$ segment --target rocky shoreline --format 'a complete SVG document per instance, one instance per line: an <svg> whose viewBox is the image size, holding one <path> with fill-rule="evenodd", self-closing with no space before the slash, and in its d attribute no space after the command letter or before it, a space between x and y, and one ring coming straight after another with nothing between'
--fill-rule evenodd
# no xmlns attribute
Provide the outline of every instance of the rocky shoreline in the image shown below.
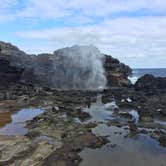
<svg viewBox="0 0 166 166"><path fill-rule="evenodd" d="M81 110L90 107L91 103L96 102L97 96L101 95L103 104L111 103L112 101L116 101L117 108L111 108L114 113L115 117L120 117L127 120L114 119L104 122L109 126L116 126L120 127L127 126L129 127L129 136L137 135L141 133L148 135L158 141L161 146L166 147L166 126L154 121L158 119L164 122L166 121L165 110L165 101L166 93L158 95L159 94L148 95L150 94L142 91L135 91L135 87L128 88L124 88L112 88L102 91L60 91L47 89L43 89L32 95L33 93L17 96L17 99L7 100L0 100L7 107L6 111L14 110L14 106L17 110L31 106L36 108L40 107L46 111L44 113L27 122L28 133L24 136L2 136L0 141L1 149L1 154L0 165L36 165L78 165L81 161L79 154L84 148L98 148L108 143L107 138L93 134L92 129L99 123L95 122L83 123L92 118L89 113ZM135 122L130 114L126 112L120 112L125 109L132 109L137 111L139 115L139 120L136 124ZM2 109L5 108L1 103Z"/></svg>
<svg viewBox="0 0 166 166"><path fill-rule="evenodd" d="M1 150L1 156L0 165L8 165L12 164L17 165L37 164L50 165L53 163L53 165L77 165L81 160L78 154L82 149L86 147L97 148L107 143L108 140L104 137L97 137L91 132L91 128L94 127L94 124L81 124L76 122L76 119L79 119L80 121L84 121L89 118L90 118L89 114L81 111L81 108L86 107L96 98L96 92L84 92L78 91L58 92L53 92L47 91L43 96L39 95L34 97L33 102L33 106L37 107L42 107L45 111L44 113L37 117L27 123L28 133L24 136L15 136L5 137L1 139L0 143L2 147ZM26 107L26 102L22 101L22 106ZM20 100L19 96L15 103ZM25 97L27 101L28 96ZM29 155L33 153L30 157ZM13 149L13 151L10 150Z"/></svg>
<svg viewBox="0 0 166 166"><path fill-rule="evenodd" d="M87 86L91 87L91 91L94 86L93 82L103 85L107 81L107 86L128 86L131 84L128 78L132 71L130 67L122 63L118 60L109 55L105 55L101 53L97 48L93 47L83 47L73 46L75 47L61 49L56 51L52 54L45 53L37 55L31 55L27 54L11 44L0 41L0 81L1 79L0 87L8 87L12 85L15 86L16 83L26 83L32 84L38 87L47 87L61 89L89 89ZM88 50L84 53L87 57L85 58L82 54L83 50ZM75 57L70 56L74 53ZM79 58L79 52L81 55ZM103 77L106 77L106 81ZM88 60L85 59L89 58Z"/></svg>
<svg viewBox="0 0 166 166"><path fill-rule="evenodd" d="M9 44L0 43L0 45L3 49L0 54L0 78L3 82L0 82L0 114L5 112L10 113L9 120L5 124L10 123L12 114L24 108L41 108L45 112L26 122L26 127L29 131L24 135L12 136L6 135L4 136L0 135L0 165L20 165L24 166L33 165L43 165L74 166L79 165L82 159L80 153L86 148L96 149L108 144L111 141L105 136L101 136L94 134L93 130L99 125L102 124L109 126L115 126L119 128L125 128L129 133L123 137L133 137L142 134L149 136L158 142L162 148L166 147L166 83L165 78L156 78L151 75L146 75L139 79L134 86L131 84L127 77L131 74L131 69L110 56L106 56L106 61L104 66L107 78L108 88L104 90L91 91L89 90L66 90L68 91L54 89L47 86L42 87L32 81L28 81L29 77L32 80L31 70L26 70L23 68L19 68L18 65L10 64L10 59L13 54L24 56L28 56L17 48ZM101 98L102 105L112 113L107 116L108 119L103 121L91 121L93 118L91 114L87 111L93 103L97 103L99 95ZM112 145L109 146L113 149L116 145Z"/></svg>

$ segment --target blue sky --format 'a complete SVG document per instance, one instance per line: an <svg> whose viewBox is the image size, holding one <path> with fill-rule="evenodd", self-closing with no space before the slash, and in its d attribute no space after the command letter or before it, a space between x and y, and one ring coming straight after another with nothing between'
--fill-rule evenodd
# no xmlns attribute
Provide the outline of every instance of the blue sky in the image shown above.
<svg viewBox="0 0 166 166"><path fill-rule="evenodd" d="M166 0L138 0L140 1L132 0L98 0L1 0L0 13L0 40L12 43L28 53L33 53L37 54L43 52L52 52L59 48L75 45L89 45L91 44L96 46L104 53L110 54L131 66L131 67L142 68L166 67Z"/></svg>

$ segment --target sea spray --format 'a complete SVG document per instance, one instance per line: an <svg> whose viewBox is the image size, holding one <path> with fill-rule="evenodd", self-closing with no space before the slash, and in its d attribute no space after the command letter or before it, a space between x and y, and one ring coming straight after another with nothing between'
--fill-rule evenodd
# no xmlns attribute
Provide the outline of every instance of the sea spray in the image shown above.
<svg viewBox="0 0 166 166"><path fill-rule="evenodd" d="M100 89L105 87L106 83L106 79L104 74L103 63L104 57L96 47L92 46L72 46L74 47L69 47L57 50L53 54L48 54L38 55L36 58L34 65L34 74L36 75L37 79L41 81L46 85L48 85L54 88L67 89Z"/></svg>
<svg viewBox="0 0 166 166"><path fill-rule="evenodd" d="M22 72L20 77L22 81L31 82L38 85L45 86L53 88L62 89L85 89L83 90L89 89L93 90L104 88L106 84L106 80L103 67L104 60L105 56L102 54L100 52L96 47L92 46L76 46L63 48L56 51L52 54L29 55L10 44L1 42L0 45L1 52L5 59L11 63L8 65L18 67Z"/></svg>

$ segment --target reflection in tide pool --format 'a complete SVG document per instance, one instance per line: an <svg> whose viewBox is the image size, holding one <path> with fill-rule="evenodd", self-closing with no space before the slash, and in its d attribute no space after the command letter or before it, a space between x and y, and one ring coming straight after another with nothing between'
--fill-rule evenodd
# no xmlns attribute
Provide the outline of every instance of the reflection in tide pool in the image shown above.
<svg viewBox="0 0 166 166"><path fill-rule="evenodd" d="M119 127L113 126L108 126L104 123L105 124L100 124L91 131L98 136L107 136L110 141L110 143L106 145L101 148L95 149L91 149L87 148L83 150L80 154L81 158L83 159L81 163L80 162L80 166L149 166L147 165L154 166L166 166L166 148L160 146L157 141L153 139L147 135L139 134L131 138L127 137L129 133L129 131L128 126ZM86 110L91 113L92 119L92 121L96 121L98 122L105 121L108 119L115 118L112 116L112 112L108 112L101 103L95 103L97 104L93 104L89 110ZM136 114L137 115L135 120L138 120L139 116ZM130 112L134 115L135 115L135 112Z"/></svg>
<svg viewBox="0 0 166 166"><path fill-rule="evenodd" d="M27 129L25 127L25 123L27 120L31 120L38 115L44 112L43 111L42 109L23 109L14 114L8 113L1 113L0 115L0 119L2 119L4 118L9 120L4 120L2 124L1 125L0 131L0 135L25 135L27 133Z"/></svg>
<svg viewBox="0 0 166 166"><path fill-rule="evenodd" d="M121 141L113 148L112 148L107 145L99 149L91 150L93 149L86 149L80 154L83 159L82 164L81 162L80 166L109 166L113 165L114 166L149 166L147 165L154 166L165 166L166 160L165 158L166 154L166 150L158 145L154 140L146 136L142 135L135 139L120 139L120 138L116 140L116 142Z"/></svg>

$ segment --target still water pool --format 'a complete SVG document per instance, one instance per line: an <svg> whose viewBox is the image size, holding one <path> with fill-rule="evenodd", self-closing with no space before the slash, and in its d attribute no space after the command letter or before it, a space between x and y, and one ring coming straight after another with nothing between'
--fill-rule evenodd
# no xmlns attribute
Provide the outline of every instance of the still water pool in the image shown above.
<svg viewBox="0 0 166 166"><path fill-rule="evenodd" d="M25 126L25 122L29 120L31 120L35 117L44 112L42 109L35 108L31 108L29 109L22 109L17 112L13 114L9 112L5 113L0 113L0 135L25 135L28 131L28 130Z"/></svg>

